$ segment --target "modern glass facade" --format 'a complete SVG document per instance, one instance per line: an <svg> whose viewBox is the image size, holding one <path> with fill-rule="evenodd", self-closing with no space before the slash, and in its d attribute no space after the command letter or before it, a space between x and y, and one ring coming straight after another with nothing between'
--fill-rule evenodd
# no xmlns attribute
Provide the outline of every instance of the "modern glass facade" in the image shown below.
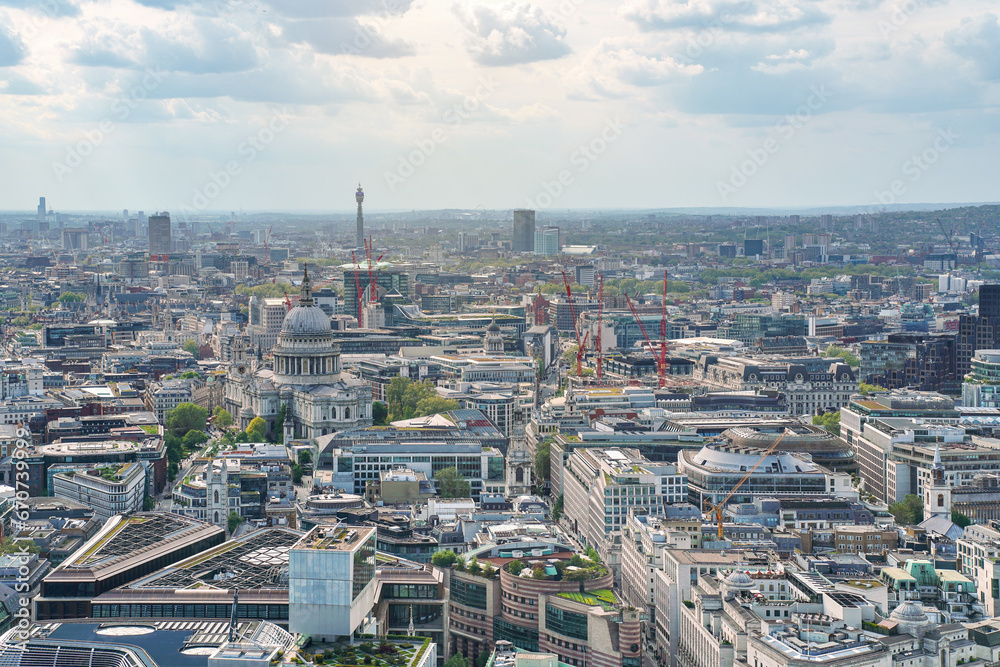
<svg viewBox="0 0 1000 667"><path fill-rule="evenodd" d="M486 586L472 583L458 578L453 577L451 584L451 600L456 603L466 606L485 610L487 607L487 591Z"/></svg>
<svg viewBox="0 0 1000 667"><path fill-rule="evenodd" d="M586 641L588 637L588 624L587 615L566 610L546 604L545 609L545 629L566 636Z"/></svg>
<svg viewBox="0 0 1000 667"><path fill-rule="evenodd" d="M516 647L527 651L536 652L539 650L538 645L538 630L512 624L497 616L493 618L494 630L494 641L506 640L511 642Z"/></svg>
<svg viewBox="0 0 1000 667"><path fill-rule="evenodd" d="M370 538L355 551L353 558L352 595L352 600L356 599L370 581L371 582L375 575L375 540Z"/></svg>

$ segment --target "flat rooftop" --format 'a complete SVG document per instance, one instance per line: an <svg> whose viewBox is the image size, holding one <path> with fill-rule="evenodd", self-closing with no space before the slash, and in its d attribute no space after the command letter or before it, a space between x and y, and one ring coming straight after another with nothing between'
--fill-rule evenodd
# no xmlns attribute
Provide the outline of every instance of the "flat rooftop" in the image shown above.
<svg viewBox="0 0 1000 667"><path fill-rule="evenodd" d="M375 527L316 526L295 545L295 549L300 549L350 552L357 548L367 538L377 531Z"/></svg>

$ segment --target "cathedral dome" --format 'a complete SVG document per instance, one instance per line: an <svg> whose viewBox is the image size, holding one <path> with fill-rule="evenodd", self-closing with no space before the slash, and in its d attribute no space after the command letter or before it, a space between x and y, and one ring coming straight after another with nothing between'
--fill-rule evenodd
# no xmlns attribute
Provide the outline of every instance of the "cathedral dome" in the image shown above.
<svg viewBox="0 0 1000 667"><path fill-rule="evenodd" d="M330 318L319 306L311 305L298 305L291 309L287 314L282 324L281 333L309 334L331 334Z"/></svg>

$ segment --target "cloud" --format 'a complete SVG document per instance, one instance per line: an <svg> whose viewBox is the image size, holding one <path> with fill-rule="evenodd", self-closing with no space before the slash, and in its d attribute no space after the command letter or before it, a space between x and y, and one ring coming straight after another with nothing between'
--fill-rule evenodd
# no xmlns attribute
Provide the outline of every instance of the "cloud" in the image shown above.
<svg viewBox="0 0 1000 667"><path fill-rule="evenodd" d="M25 47L19 37L12 32L4 25L0 22L0 67L6 67L16 65L22 61L26 53Z"/></svg>
<svg viewBox="0 0 1000 667"><path fill-rule="evenodd" d="M55 18L66 17L75 17L80 15L80 9L75 2L68 0L0 0L0 7L8 7L38 12Z"/></svg>
<svg viewBox="0 0 1000 667"><path fill-rule="evenodd" d="M414 54L414 48L409 44L399 40L391 40L383 37L378 27L369 23L362 23L352 17L346 18L322 18L285 21L281 24L282 36L291 43L300 44L307 44L319 52L329 54L346 54L377 58L397 58Z"/></svg>
<svg viewBox="0 0 1000 667"><path fill-rule="evenodd" d="M621 9L621 15L635 24L642 30L665 30L681 28L751 32L767 32L782 31L800 27L822 25L830 22L830 17L806 0L682 0L628 0Z"/></svg>
<svg viewBox="0 0 1000 667"><path fill-rule="evenodd" d="M289 18L340 18L364 16L396 16L404 14L410 9L413 0L268 0L266 4L270 12Z"/></svg>
<svg viewBox="0 0 1000 667"><path fill-rule="evenodd" d="M995 81L1000 79L1000 22L995 14L984 14L976 17L963 19L959 27L945 33L944 41L951 51L972 64L977 74L988 80Z"/></svg>
<svg viewBox="0 0 1000 667"><path fill-rule="evenodd" d="M468 11L456 4L452 9L470 35L467 49L475 61L482 65L498 66L528 63L560 58L570 53L572 48L564 41L565 30L546 17L541 9L524 2L513 0L494 6L476 4Z"/></svg>
<svg viewBox="0 0 1000 667"><path fill-rule="evenodd" d="M640 40L620 38L604 40L587 54L580 66L574 69L571 76L578 91L577 97L587 97L624 98L634 93L634 87L642 88L655 87L703 73L704 69L701 65L683 63L657 49L661 44L648 44Z"/></svg>

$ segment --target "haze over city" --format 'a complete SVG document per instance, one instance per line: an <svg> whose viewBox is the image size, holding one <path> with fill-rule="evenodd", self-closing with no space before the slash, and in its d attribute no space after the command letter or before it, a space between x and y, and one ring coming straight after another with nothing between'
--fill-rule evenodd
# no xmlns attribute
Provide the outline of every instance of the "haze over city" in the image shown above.
<svg viewBox="0 0 1000 667"><path fill-rule="evenodd" d="M550 208L600 208L848 206L894 203L994 201L1000 27L993 1L783 0L776 2L713 0L558 0L456 3L403 0L256 2L237 0L6 0L0 4L0 111L3 115L0 210L28 209L23 193L45 192L65 210L108 210L120 205L169 210L190 206L228 163L238 170L199 210L340 210L344 185L363 181L372 207L388 210L530 206L549 183L560 185Z"/></svg>

